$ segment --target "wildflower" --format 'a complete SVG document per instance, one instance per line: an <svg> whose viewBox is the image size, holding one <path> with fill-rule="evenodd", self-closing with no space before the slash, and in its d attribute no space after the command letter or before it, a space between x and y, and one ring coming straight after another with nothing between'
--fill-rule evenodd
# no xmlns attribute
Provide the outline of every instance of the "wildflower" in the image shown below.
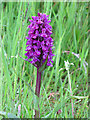
<svg viewBox="0 0 90 120"><path fill-rule="evenodd" d="M26 50L27 52L26 51L25 56L27 56L27 59L24 59L25 60L29 62L35 66L36 68L37 66L37 72L36 87L35 92L36 96L38 96L39 98L40 94L41 78L41 76L42 70L46 68L46 66L52 66L50 67L54 66L50 63L53 63L53 60L52 59L54 55L52 52L53 41L51 37L52 31L52 27L48 24L52 21L50 20L48 20L49 15L43 14L45 13L41 14L43 13L38 13L38 16L32 16L32 19L34 20L28 20L32 23L27 27L29 28L28 35L26 38L27 40L26 46L27 45L25 52ZM35 110L35 118L39 118L40 117L39 102L38 105L38 110ZM31 61L28 59L32 59ZM23 59L22 57L21 58Z"/></svg>
<svg viewBox="0 0 90 120"><path fill-rule="evenodd" d="M28 35L26 38L27 40L26 46L27 45L25 52L26 50L27 52L26 51L25 56L29 57L27 59L28 62L28 59L33 59L29 62L38 68L39 67L43 65L47 58L47 64L45 65L53 67L51 66L54 66L50 63L53 63L52 59L54 55L52 52L53 41L51 37L52 31L51 32L52 28L49 24L51 21L52 20L48 20L49 15L43 14L45 13L41 14L43 13L38 13L38 16L32 16L32 19L34 20L28 20L32 23L27 27L29 28Z"/></svg>

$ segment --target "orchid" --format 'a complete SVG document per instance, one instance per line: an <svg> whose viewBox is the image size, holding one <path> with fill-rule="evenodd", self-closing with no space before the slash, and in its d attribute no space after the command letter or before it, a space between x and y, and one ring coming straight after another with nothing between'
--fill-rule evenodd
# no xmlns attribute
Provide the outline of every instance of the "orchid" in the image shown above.
<svg viewBox="0 0 90 120"><path fill-rule="evenodd" d="M49 15L44 14L46 13L41 14L43 13L38 13L38 16L32 16L32 20L28 20L32 23L29 25L28 26L29 30L28 32L28 36L26 37L27 41L26 45L27 45L26 49L25 52L26 50L25 56L27 56L27 59L23 59L29 62L37 68L37 73L36 88L35 92L36 96L38 96L39 98L40 94L41 78L41 72L48 66L52 67L53 65L52 66L53 61L52 59L54 55L52 52L53 43L53 39L51 37L52 31L52 27L48 24L52 21L48 19ZM40 110L35 110L35 118L39 118L40 116L40 112L38 111ZM38 105L38 109L39 109L39 103Z"/></svg>

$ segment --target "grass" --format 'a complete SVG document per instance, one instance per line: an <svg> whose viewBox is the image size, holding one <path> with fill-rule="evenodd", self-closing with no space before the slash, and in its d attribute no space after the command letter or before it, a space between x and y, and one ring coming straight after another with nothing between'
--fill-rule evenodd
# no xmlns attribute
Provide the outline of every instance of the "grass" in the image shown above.
<svg viewBox="0 0 90 120"><path fill-rule="evenodd" d="M19 53L25 59L24 53L25 55L26 42L25 35L26 37L28 32L27 27L30 24L28 20L32 18L30 17L36 15L38 11L43 13L43 12L47 14L51 20L51 25L53 29L52 37L54 41L53 53L55 54L54 60L53 67L49 67L43 71L42 76L40 96L40 102L39 100L41 118L80 118L88 118L88 107L89 109L88 102L88 65L85 64L85 61L88 62L88 53L89 49L88 44L89 37L88 30L88 12L89 8L88 3L83 3L73 2L69 3L57 2L40 2L42 3L37 2L23 3L18 3L20 2L14 3L9 2L7 3L1 3L0 5L1 11L1 21L0 19L1 27L1 44L0 51L2 56L0 68L1 72L0 71L1 76L0 85L1 85L0 90L2 97L0 100L0 104L2 104L0 111L0 117L5 114L8 117L13 117L13 115L22 118L33 118L36 111L34 111L37 107L37 100L35 97L36 75L37 75L35 67L29 63L23 60L19 57ZM75 65L69 67L69 74L66 69L64 61L68 61L67 60ZM70 88L68 80L68 75L70 75L71 84L72 92L72 97L70 93ZM73 99L73 104L74 116L72 116L72 107L71 102ZM79 53L79 58L75 56L72 52L78 55ZM67 52L64 51L69 51L69 55ZM11 114L8 115L8 113L13 113ZM19 112L20 105L21 108ZM27 14L26 12L27 9Z"/></svg>

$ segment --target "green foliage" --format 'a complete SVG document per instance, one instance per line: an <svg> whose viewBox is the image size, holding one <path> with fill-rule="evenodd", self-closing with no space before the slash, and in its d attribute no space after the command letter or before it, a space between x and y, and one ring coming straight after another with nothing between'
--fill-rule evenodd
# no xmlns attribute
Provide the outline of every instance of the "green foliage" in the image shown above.
<svg viewBox="0 0 90 120"><path fill-rule="evenodd" d="M8 113L12 113L16 116L23 118L33 118L35 113L35 109L38 103L37 98L34 100L35 95L36 77L37 73L36 72L36 68L28 62L25 61L19 57L19 53L23 58L27 58L23 55L25 54L26 42L25 36L27 36L27 31L28 33L27 26L30 24L28 20L32 18L30 17L36 15L38 11L50 15L51 23L50 23L53 29L52 37L54 41L53 53L55 54L54 59L53 68L49 67L45 69L42 73L40 97L39 105L41 118L72 118L72 112L71 99L73 99L74 109L74 118L88 118L88 70L88 66L86 62L88 59L88 50L89 52L88 43L89 38L88 29L88 3L70 2L66 3L60 2L42 2L40 3L38 2L23 3L17 2L18 3L10 2L7 3L2 3L0 7L1 9L1 43L0 52L2 52L2 65L0 85L2 88L2 100L0 100L2 103L2 110L0 108L0 111L4 111L8 114ZM68 61L67 60L75 65L70 66L69 72L71 80L71 84L73 96L71 98L69 85L68 80L68 75L66 69L65 71L65 66L64 61ZM79 58L75 56L72 52L78 55L79 53ZM58 110L62 110L59 114ZM27 13L25 12L28 7ZM67 52L64 51L69 51L69 55ZM20 113L18 112L20 108ZM4 112L0 112L0 113L4 113Z"/></svg>

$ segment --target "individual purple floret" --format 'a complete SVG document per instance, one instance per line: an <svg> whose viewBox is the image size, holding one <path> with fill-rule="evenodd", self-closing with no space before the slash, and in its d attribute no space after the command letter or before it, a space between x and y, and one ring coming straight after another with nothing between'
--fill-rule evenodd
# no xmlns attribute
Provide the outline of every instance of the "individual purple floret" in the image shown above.
<svg viewBox="0 0 90 120"><path fill-rule="evenodd" d="M50 63L53 63L52 59L54 55L52 52L53 41L51 37L52 31L51 32L52 28L49 24L51 21L52 20L48 20L49 15L43 14L45 13L41 14L43 13L38 13L38 16L32 16L32 19L34 20L28 20L32 23L27 27L29 28L28 35L26 38L27 40L26 46L27 45L25 52L26 51L28 52L24 54L29 58L26 60L31 59L33 60L29 62L38 68L43 65L46 59L47 59L47 66L52 66L50 67L54 66Z"/></svg>

